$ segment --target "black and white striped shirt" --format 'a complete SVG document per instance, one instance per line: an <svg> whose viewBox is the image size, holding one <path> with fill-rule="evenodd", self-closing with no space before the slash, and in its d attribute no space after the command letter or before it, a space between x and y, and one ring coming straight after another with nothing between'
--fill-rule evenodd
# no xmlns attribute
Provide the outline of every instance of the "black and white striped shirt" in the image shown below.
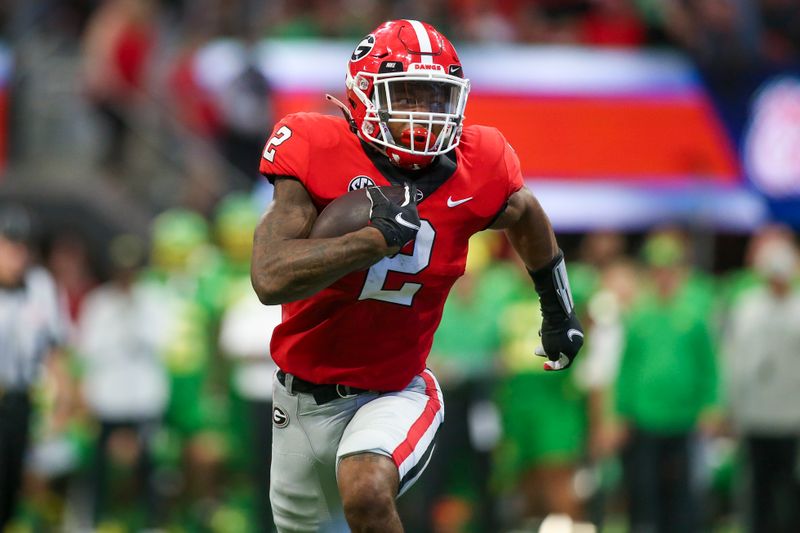
<svg viewBox="0 0 800 533"><path fill-rule="evenodd" d="M0 287L0 389L8 391L25 391L37 378L43 361L53 348L64 343L67 331L65 315L60 304L54 281L47 271L39 267L33 267L27 272L22 286L15 288Z"/></svg>

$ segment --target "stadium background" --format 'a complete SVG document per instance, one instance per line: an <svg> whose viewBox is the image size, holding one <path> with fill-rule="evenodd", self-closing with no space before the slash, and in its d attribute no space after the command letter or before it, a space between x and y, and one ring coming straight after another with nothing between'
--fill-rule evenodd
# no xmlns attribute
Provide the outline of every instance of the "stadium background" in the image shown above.
<svg viewBox="0 0 800 533"><path fill-rule="evenodd" d="M687 249L684 257L708 294L708 319L720 346L738 293L752 275L755 236L794 233L800 225L800 7L793 0L647 0L253 1L249 0L7 1L0 10L0 198L28 205L39 220L39 259L57 278L74 330L70 356L76 388L82 390L95 362L80 351L90 320L83 320L83 305L96 286L131 275L172 303L164 319L174 327L156 348L171 390L152 448L152 490L159 496L158 525L170 530L250 531L254 530L264 490L255 490L252 443L259 426L247 420L248 410L265 402L256 390L264 381L243 384L261 343L221 339L225 323L237 323L240 339L259 327L246 319L246 249L252 225L271 197L270 186L256 175L258 157L275 119L297 109L337 113L323 98L325 91L341 97L346 59L355 43L382 19L415 18L433 23L455 42L473 86L466 120L500 127L519 154L526 179L550 215L570 264L576 264L573 285L591 328L605 312L596 297L627 290L605 284L607 267L624 265L637 287L645 287L664 235ZM497 530L527 524L519 484L526 469L560 460L546 449L534 457L510 449L508 417L537 424L535 416L517 405L529 401L513 389L519 376L537 372L521 359L536 313L519 307L534 292L509 273L508 250L486 236L475 243L467 278L446 314L432 360L453 395L481 389L481 398L466 398L462 444L449 451L468 468L440 468L410 494L405 507L429 510L437 531L482 531L483 502L491 500ZM40 390L39 421L17 530L77 529L91 523L99 416L94 407L76 398L68 423L54 426L45 383ZM548 396L542 384L529 397L542 410L565 394L575 396L575 435L587 435L572 458L582 518L624 531L625 503L615 445L592 442L596 424L614 426L613 400L597 415L590 399L599 388L605 397L616 391L612 370L607 380L577 379ZM717 402L721 422L698 438L703 460L696 468L706 529L739 531L746 522L737 431L724 417L729 407L723 393ZM109 496L97 523L107 531L133 530L144 520L134 473L141 441L122 430L109 446ZM404 507L410 531L422 530L424 518ZM483 324L465 340L463 324ZM719 354L720 382L724 391L725 359ZM535 516L550 512L540 501ZM474 480L458 473L480 471Z"/></svg>

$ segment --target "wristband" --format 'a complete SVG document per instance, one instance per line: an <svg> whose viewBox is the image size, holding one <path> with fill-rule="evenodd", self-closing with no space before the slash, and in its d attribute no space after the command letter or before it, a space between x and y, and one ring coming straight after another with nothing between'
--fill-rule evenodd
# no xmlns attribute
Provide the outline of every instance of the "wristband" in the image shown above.
<svg viewBox="0 0 800 533"><path fill-rule="evenodd" d="M548 264L534 271L527 270L534 283L535 289L540 298L543 316L550 319L556 320L570 317L574 311L574 304L567 275L563 252L559 249L557 254Z"/></svg>

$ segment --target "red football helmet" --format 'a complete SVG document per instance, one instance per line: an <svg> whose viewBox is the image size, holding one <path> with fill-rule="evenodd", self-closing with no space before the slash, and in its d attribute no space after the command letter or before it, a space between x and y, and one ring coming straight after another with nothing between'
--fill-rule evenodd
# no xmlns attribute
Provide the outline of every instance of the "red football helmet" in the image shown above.
<svg viewBox="0 0 800 533"><path fill-rule="evenodd" d="M445 37L429 24L414 20L396 20L382 24L358 44L349 61L346 82L348 109L360 137L387 155L392 162L403 168L418 169L428 165L436 155L445 153L455 148L459 143L470 82L463 77L462 65L454 48Z"/></svg>

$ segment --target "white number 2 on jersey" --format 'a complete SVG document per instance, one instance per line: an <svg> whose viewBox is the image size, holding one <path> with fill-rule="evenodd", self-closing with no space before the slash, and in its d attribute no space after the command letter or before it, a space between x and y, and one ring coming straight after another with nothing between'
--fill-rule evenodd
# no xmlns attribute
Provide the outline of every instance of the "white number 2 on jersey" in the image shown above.
<svg viewBox="0 0 800 533"><path fill-rule="evenodd" d="M375 264L369 269L359 300L374 299L407 306L411 306L415 294L423 285L409 282L403 284L398 290L384 290L383 286L390 271L414 275L419 273L429 265L433 243L435 238L435 231L427 220L421 220L421 226L416 236L413 255L398 254L393 257L387 257Z"/></svg>
<svg viewBox="0 0 800 533"><path fill-rule="evenodd" d="M263 153L263 158L270 162L273 162L276 152L275 148L290 138L292 134L291 129L284 125L276 131L274 135L270 138L265 147Z"/></svg>

